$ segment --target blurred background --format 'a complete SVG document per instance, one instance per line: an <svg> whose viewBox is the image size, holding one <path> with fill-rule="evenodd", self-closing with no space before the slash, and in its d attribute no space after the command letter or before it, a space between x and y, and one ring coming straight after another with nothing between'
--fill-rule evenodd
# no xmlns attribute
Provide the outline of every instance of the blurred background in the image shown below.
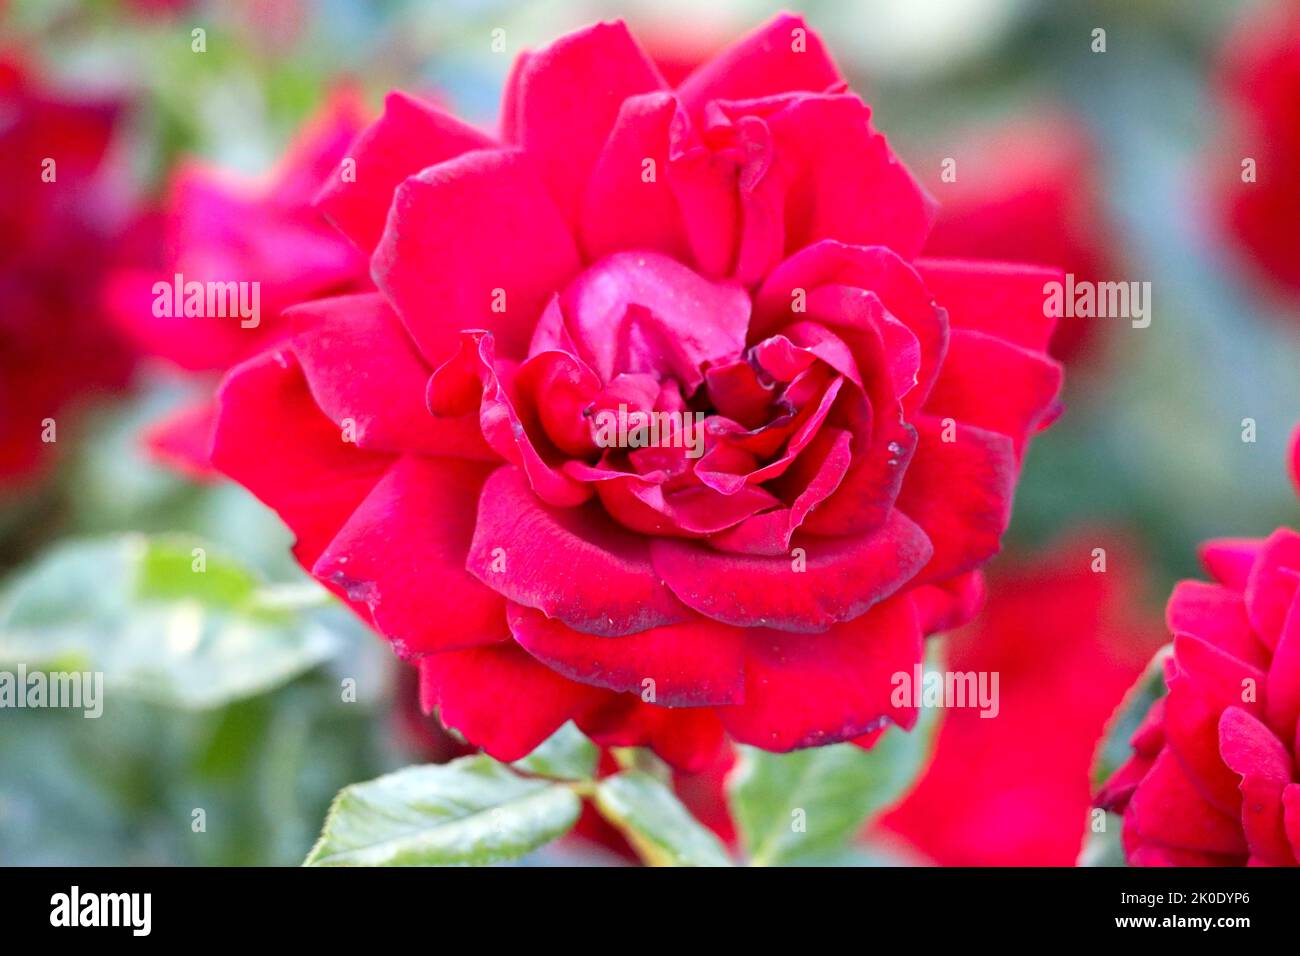
<svg viewBox="0 0 1300 956"><path fill-rule="evenodd" d="M1291 3L1212 0L810 0L802 5L730 0L540 0L518 3L465 0L0 1L0 574L0 666L62 662L106 671L112 692L104 719L84 720L78 712L0 710L0 864L298 864L315 838L329 800L340 787L415 760L447 758L459 747L418 714L411 682L380 641L314 592L288 556L289 534L244 491L214 478L156 429L193 405L237 355L136 322L122 303L133 274L169 277L183 237L220 261L301 223L281 207L299 169L377 113L388 89L416 92L489 129L512 58L596 19L624 17L671 82L784 7L804 13L875 114L876 125L944 207L929 251L1056 263L1083 279L1152 283L1150 327L1119 319L1064 319L1052 350L1066 365L1065 413L1030 451L1006 548L992 567L990 608L958 639L959 659L1017 673L1025 700L1055 699L1062 715L1052 738L946 726L930 780L867 838L913 862L1070 862L1079 850L1093 748L1107 717L1163 637L1159 612L1173 580L1197 574L1196 545L1209 536L1258 536L1298 519L1283 457L1300 415L1299 181L1265 162L1271 148L1300 142L1300 105L1287 135L1268 127L1275 96L1253 65L1259 45L1300 36L1260 25L1295 20ZM992 776L1040 809L1019 817L1023 846L991 848L979 840L1009 808L982 801ZM175 595L170 578L201 545L232 583L201 595ZM44 201L29 172L55 141L73 200ZM678 782L705 819L715 783ZM1259 182L1242 182L1244 158L1260 159ZM251 239L242 227L271 222L269 238ZM184 190L213 200L176 210ZM1098 547L1111 559L1101 579L1092 565Z"/></svg>

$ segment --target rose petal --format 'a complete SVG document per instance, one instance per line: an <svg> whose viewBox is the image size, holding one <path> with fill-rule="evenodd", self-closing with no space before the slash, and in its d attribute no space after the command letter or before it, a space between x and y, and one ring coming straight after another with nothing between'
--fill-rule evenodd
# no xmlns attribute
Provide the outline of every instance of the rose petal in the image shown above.
<svg viewBox="0 0 1300 956"><path fill-rule="evenodd" d="M745 699L742 705L718 708L718 713L730 734L739 741L778 752L854 739L891 721L906 729L912 727L917 713L909 700L896 707L892 701L896 673L910 674L922 658L922 639L909 601L901 598L882 602L863 615L816 635L799 635L757 627L746 632Z"/></svg>
<svg viewBox="0 0 1300 956"><path fill-rule="evenodd" d="M196 481L210 481L219 475L211 463L212 434L218 409L213 401L206 400L195 404L183 406L147 428L144 435L144 442L153 456L169 467Z"/></svg>
<svg viewBox="0 0 1300 956"><path fill-rule="evenodd" d="M535 660L511 641L491 646L432 654L419 660L421 699L426 714L436 710L443 725L455 729L499 761L508 762L524 758L570 719L578 719L609 700L610 692L564 679Z"/></svg>
<svg viewBox="0 0 1300 956"><path fill-rule="evenodd" d="M1061 270L1037 266L968 260L922 258L916 261L916 268L938 303L947 311L952 328L985 333L1034 352L1046 352L1057 320L1047 309L1047 283L1064 281Z"/></svg>
<svg viewBox="0 0 1300 956"><path fill-rule="evenodd" d="M577 222L581 203L593 169L626 98L666 88L655 67L621 21L610 23L599 23L567 35L533 54L521 65L512 97L518 140L535 162L556 204L569 222Z"/></svg>
<svg viewBox="0 0 1300 956"><path fill-rule="evenodd" d="M935 581L976 568L999 550L1001 537L1008 524L1017 472L1014 450L1010 438L964 423L955 423L952 430L953 442L944 441L945 428L941 420L924 415L913 420L918 432L918 447L907 470L897 507L919 525L934 544L934 554L917 583Z"/></svg>
<svg viewBox="0 0 1300 956"><path fill-rule="evenodd" d="M485 329L496 334L498 354L522 357L544 305L580 268L574 241L525 155L512 149L471 151L411 176L398 188L388 223L372 262L372 274L430 364L437 368L456 350L461 329Z"/></svg>
<svg viewBox="0 0 1300 956"><path fill-rule="evenodd" d="M313 401L297 361L288 350L261 354L232 369L220 387L211 458L215 468L239 482L277 513L297 536L294 553L308 569L388 468L393 456L362 450L347 442Z"/></svg>
<svg viewBox="0 0 1300 956"><path fill-rule="evenodd" d="M933 391L925 404L926 413L939 418L948 417L1011 437L1015 445L1017 455L1021 455L1028 440L1052 414L1062 382L1062 366L1044 354L1032 352L980 332L954 329L949 340L949 347ZM990 388L990 381L999 383L997 388Z"/></svg>
<svg viewBox="0 0 1300 956"><path fill-rule="evenodd" d="M1224 760L1233 772L1241 776L1242 823L1252 857L1268 865L1295 865L1296 859L1291 852L1284 825L1283 789L1291 782L1293 760L1285 746L1258 720L1237 706L1225 710L1219 722L1219 741Z"/></svg>
<svg viewBox="0 0 1300 956"><path fill-rule="evenodd" d="M797 632L820 632L839 622L855 618L908 582L929 558L932 549L922 530L902 514L895 511L875 533L855 538L796 538L796 545L807 553L794 558L720 553L694 542L663 538L650 541L650 552L655 570L684 604L712 619L743 627L774 627Z"/></svg>
<svg viewBox="0 0 1300 956"><path fill-rule="evenodd" d="M483 482L494 467L485 463L406 456L395 462L316 561L311 573L342 590L350 599L368 605L374 623L404 659L507 640L504 600L465 571L465 561L473 534L476 504ZM436 583L439 615L431 615L427 606L417 598Z"/></svg>
<svg viewBox="0 0 1300 956"><path fill-rule="evenodd" d="M692 262L690 242L669 178L671 130L688 122L676 98L665 91L631 97L622 104L612 131L594 165L583 203L579 232L586 255L592 260L627 249L660 251L682 262Z"/></svg>
<svg viewBox="0 0 1300 956"><path fill-rule="evenodd" d="M1176 584L1166 608L1166 624L1172 634L1186 633L1196 636L1259 669L1266 669L1269 659L1268 651L1255 637L1251 629L1242 596L1222 586L1195 581L1181 581Z"/></svg>
<svg viewBox="0 0 1300 956"><path fill-rule="evenodd" d="M436 419L425 406L425 393L430 370L415 350L400 321L380 294L366 294L318 300L298 306L285 313L294 325L293 347L318 406L340 427L350 422L358 447L399 453L405 451L494 461L498 459L484 441L475 416Z"/></svg>
<svg viewBox="0 0 1300 956"><path fill-rule="evenodd" d="M346 177L341 169L335 169L316 197L316 207L365 253L373 252L383 233L396 189L405 179L421 170L469 151L492 146L491 138L430 104L408 94L396 90L387 95L383 115L365 130L349 148L345 157L354 161Z"/></svg>
<svg viewBox="0 0 1300 956"><path fill-rule="evenodd" d="M511 603L508 622L518 644L557 673L582 683L642 695L653 689L653 702L669 708L738 703L743 692L742 630L699 618L619 637L602 637L578 632L536 610Z"/></svg>
<svg viewBox="0 0 1300 956"><path fill-rule="evenodd" d="M793 91L820 92L844 82L818 34L809 27L801 16L781 13L695 70L679 85L678 94L691 111L697 113L712 99L730 100L753 99Z"/></svg>
<svg viewBox="0 0 1300 956"><path fill-rule="evenodd" d="M1284 622L1300 583L1300 533L1286 528L1277 530L1264 541L1246 584L1245 595L1248 615L1259 638L1271 648L1276 646Z"/></svg>
<svg viewBox="0 0 1300 956"><path fill-rule="evenodd" d="M1164 750L1156 759L1150 771L1134 793L1125 812L1126 826L1130 822L1144 838L1178 849L1228 855L1243 855L1248 851L1238 820L1215 809L1200 796L1170 750ZM1177 807L1179 812L1169 813L1169 807Z"/></svg>
<svg viewBox="0 0 1300 956"><path fill-rule="evenodd" d="M479 504L478 521L466 566L471 573L512 601L538 609L581 632L613 637L689 620L690 613L677 601L652 568L647 541L616 526L594 503L576 508L550 508L537 501L519 470L504 466L487 479Z"/></svg>

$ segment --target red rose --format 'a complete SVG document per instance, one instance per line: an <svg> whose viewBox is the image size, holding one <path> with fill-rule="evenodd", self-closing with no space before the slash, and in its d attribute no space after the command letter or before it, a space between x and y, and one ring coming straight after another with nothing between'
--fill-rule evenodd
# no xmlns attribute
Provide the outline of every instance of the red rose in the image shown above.
<svg viewBox="0 0 1300 956"><path fill-rule="evenodd" d="M1293 4L1280 4L1270 12L1253 11L1229 45L1222 74L1234 125L1228 140L1233 148L1215 158L1227 184L1224 194L1228 227L1248 253L1252 264L1293 296L1300 295L1300 246L1295 241L1296 223L1300 216L1300 10Z"/></svg>
<svg viewBox="0 0 1300 956"><path fill-rule="evenodd" d="M57 442L63 411L81 398L124 386L130 370L130 354L104 324L95 300L103 266L112 254L118 218L104 174L104 161L120 109L114 102L72 99L43 88L21 64L0 58L0 482L8 483L30 478L55 444L43 440L46 419L54 419Z"/></svg>
<svg viewBox="0 0 1300 956"><path fill-rule="evenodd" d="M960 708L945 712L932 762L907 800L881 821L881 828L899 836L941 865L1065 866L1074 865L1083 843L1091 803L1090 776L1096 745L1110 716L1161 641L1160 628L1140 612L1140 562L1125 539L1109 533L1078 534L1029 561L1002 565L990 574L988 603L974 621L945 642L947 670L999 674L997 719L984 719L977 708ZM1093 571L1093 548L1105 548L1107 565L1104 574Z"/></svg>
<svg viewBox="0 0 1300 956"><path fill-rule="evenodd" d="M222 387L212 460L276 509L297 534L296 556L421 666L425 705L500 760L521 757L569 718L604 745L650 745L679 767L710 760L724 734L775 751L851 739L915 721L915 710L890 705L891 675L920 661L923 637L968 615L981 565L999 548L1025 444L1054 412L1061 370L1043 351L1053 328L1042 294L1050 269L914 259L927 234L932 206L845 87L818 38L797 18L782 15L669 90L621 23L595 25L519 59L507 87L499 141L401 93L390 95L384 114L351 148L357 175L325 189L320 206L371 258L378 293L320 300L292 309L293 342L235 368ZM652 411L665 429L640 448L604 427Z"/></svg>
<svg viewBox="0 0 1300 956"><path fill-rule="evenodd" d="M1300 783L1296 782L1297 724L1300 717L1300 533L1283 527L1264 540L1235 539L1209 542L1202 549L1202 561L1215 583L1184 581L1176 587L1167 606L1167 623L1174 636L1173 652L1164 665L1168 694L1156 702L1130 742L1135 754L1106 784L1097 802L1124 816L1123 842L1129 863L1137 865L1295 865L1300 859ZM1292 454L1292 470L1300 489L1300 431Z"/></svg>

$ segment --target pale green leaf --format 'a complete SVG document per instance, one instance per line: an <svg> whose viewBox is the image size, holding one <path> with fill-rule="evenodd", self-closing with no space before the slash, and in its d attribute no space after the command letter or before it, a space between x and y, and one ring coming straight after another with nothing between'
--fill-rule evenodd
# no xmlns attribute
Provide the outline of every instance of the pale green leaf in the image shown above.
<svg viewBox="0 0 1300 956"><path fill-rule="evenodd" d="M866 821L895 804L910 789L928 761L940 715L937 708L922 708L916 727L909 733L890 728L869 751L848 743L776 754L749 747L741 748L741 756L727 783L730 805L744 845L753 865L783 865L838 853L859 833Z"/></svg>
<svg viewBox="0 0 1300 956"><path fill-rule="evenodd" d="M579 798L567 785L521 776L485 755L461 758L445 765L415 766L343 789L339 794L326 819L321 836L304 864L312 866L348 866L483 865L519 857L561 836L576 823L582 806Z"/></svg>
<svg viewBox="0 0 1300 956"><path fill-rule="evenodd" d="M589 780L595 772L600 750L572 722L568 722L526 757L516 762L512 765L523 773L560 780Z"/></svg>
<svg viewBox="0 0 1300 956"><path fill-rule="evenodd" d="M310 586L316 597L308 602L283 587L267 590L250 570L189 537L131 535L71 541L55 546L9 584L0 600L0 663L38 669L103 672L105 688L177 707L209 708L277 687L323 662L338 650L339 642L312 605L332 604L321 588Z"/></svg>
<svg viewBox="0 0 1300 956"><path fill-rule="evenodd" d="M657 866L728 866L732 864L722 844L713 833L696 821L666 785L641 770L626 770L603 779L597 784L594 800L599 811L618 828L646 861Z"/></svg>

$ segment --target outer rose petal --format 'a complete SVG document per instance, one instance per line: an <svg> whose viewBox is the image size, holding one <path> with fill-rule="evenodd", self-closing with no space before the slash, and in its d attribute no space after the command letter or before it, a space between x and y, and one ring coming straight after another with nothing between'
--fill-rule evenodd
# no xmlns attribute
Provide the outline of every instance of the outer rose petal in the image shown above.
<svg viewBox="0 0 1300 956"><path fill-rule="evenodd" d="M597 259L615 252L631 249L660 251L684 262L692 262L691 248L677 200L668 180L670 131L685 121L678 100L669 92L655 92L629 98L622 105L610 137L596 160L583 202L579 230L583 247L589 259ZM649 158L654 164L654 179L646 182L644 162Z"/></svg>
<svg viewBox="0 0 1300 956"><path fill-rule="evenodd" d="M536 162L549 191L567 220L575 223L590 175L624 101L631 96L666 88L655 67L628 31L624 22L600 23L570 34L529 56L520 68L511 98L518 140Z"/></svg>
<svg viewBox="0 0 1300 956"><path fill-rule="evenodd" d="M1010 438L963 423L955 424L955 441L942 441L944 428L938 419L922 416L914 420L920 438L898 499L898 507L922 528L934 544L934 555L920 576L925 582L935 581L973 569L997 552L1009 520L1017 470L1014 451Z"/></svg>
<svg viewBox="0 0 1300 956"><path fill-rule="evenodd" d="M689 620L692 615L672 594L652 568L646 540L615 525L593 502L578 508L552 509L537 501L519 470L509 466L498 469L485 483L479 505L478 520L466 565L471 573L512 601L538 609L583 633L614 637Z"/></svg>
<svg viewBox="0 0 1300 956"><path fill-rule="evenodd" d="M214 466L243 485L267 505L274 509L297 536L294 552L300 562L308 569L385 472L393 457L362 450L343 440L341 433L314 404L297 361L289 351L272 351L253 358L231 370L220 388L211 459Z"/></svg>
<svg viewBox="0 0 1300 956"><path fill-rule="evenodd" d="M738 740L776 752L849 740L879 728L888 720L910 729L917 714L911 705L895 708L891 702L894 673L909 673L922 657L922 639L910 601L900 597L880 603L854 620L834 626L824 634L804 635L759 628L747 630L746 683L744 704L717 709L728 731Z"/></svg>
<svg viewBox="0 0 1300 956"><path fill-rule="evenodd" d="M651 541L650 550L655 570L684 604L715 620L742 627L770 627L801 633L824 631L837 622L853 619L904 585L928 560L933 550L923 531L902 513L893 510L879 530L856 538L807 538L795 540L806 552L806 570L798 571L792 558L715 552L700 543L662 537Z"/></svg>
<svg viewBox="0 0 1300 956"><path fill-rule="evenodd" d="M485 444L475 416L436 419L426 408L425 393L430 370L417 353L399 320L382 297L374 293L319 300L295 307L286 314L294 324L293 346L318 406L340 427L350 419L358 447L399 453L405 451L497 461L497 456Z"/></svg>
<svg viewBox="0 0 1300 956"><path fill-rule="evenodd" d="M656 704L669 707L692 707L739 702L743 689L743 631L701 618L618 637L601 637L576 631L534 609L511 603L507 617L516 642L551 669L573 680L621 692L644 693L646 680L652 680Z"/></svg>
<svg viewBox="0 0 1300 956"><path fill-rule="evenodd" d="M491 138L420 99L395 90L386 97L383 115L360 135L349 151L349 157L355 161L355 177L346 180L336 169L316 198L316 207L363 251L372 252L382 236L395 191L402 181L424 168L453 158L465 152L492 146Z"/></svg>
<svg viewBox="0 0 1300 956"><path fill-rule="evenodd" d="M1267 650L1253 635L1240 594L1222 586L1189 580L1176 583L1166 608L1166 621L1169 631L1174 634L1187 633L1200 638L1239 659L1259 669L1267 669L1269 658Z"/></svg>
<svg viewBox="0 0 1300 956"><path fill-rule="evenodd" d="M508 640L504 600L465 571L464 566L474 528L475 508L483 482L494 467L485 463L406 456L391 467L316 561L311 573L368 606L376 626L404 658ZM431 614L421 598L435 585L440 614Z"/></svg>
<svg viewBox="0 0 1300 956"><path fill-rule="evenodd" d="M421 701L426 713L436 710L443 725L457 730L496 759L509 762L525 757L569 719L578 719L613 696L607 691L567 680L541 664L512 642L429 655L420 661Z"/></svg>
<svg viewBox="0 0 1300 956"><path fill-rule="evenodd" d="M950 336L949 347L934 388L925 405L926 413L940 418L947 417L1008 436L1013 440L1018 455L1022 454L1028 439L1040 428L1051 413L1062 383L1061 365L1044 354L1029 351L987 334L955 328ZM990 382L998 382L997 388L990 388Z"/></svg>
<svg viewBox="0 0 1300 956"><path fill-rule="evenodd" d="M844 81L816 32L810 29L801 16L782 13L698 68L679 85L678 94L692 112L699 113L707 102L716 99L732 100L753 99L794 91L822 92Z"/></svg>
<svg viewBox="0 0 1300 956"><path fill-rule="evenodd" d="M867 247L878 245L888 247L907 259L915 257L923 245L935 215L936 204L889 147L886 138L871 128L868 108L852 95L802 98L769 119L779 161L802 151L801 168L787 185L785 224L785 250L788 255L824 239Z"/></svg>
<svg viewBox="0 0 1300 956"><path fill-rule="evenodd" d="M1265 540L1245 586L1245 597L1248 615L1257 635L1271 648L1276 646L1285 619L1295 595L1300 588L1300 533L1286 528L1279 528Z"/></svg>
<svg viewBox="0 0 1300 956"><path fill-rule="evenodd" d="M927 636L951 630L966 624L978 613L986 598L986 590L983 577L979 572L969 572L938 584L922 585L911 589L907 592L913 602L922 634Z"/></svg>
<svg viewBox="0 0 1300 956"><path fill-rule="evenodd" d="M1266 713L1269 724L1280 739L1294 752L1297 739L1297 722L1300 718L1300 590L1298 590L1284 624L1269 668L1265 691Z"/></svg>
<svg viewBox="0 0 1300 956"><path fill-rule="evenodd" d="M579 269L579 259L572 237L525 156L516 150L473 151L424 170L399 186L386 230L374 256L371 271L430 364L438 367L456 351L461 329L487 329L496 335L499 355L523 356L536 322L551 295L563 287Z"/></svg>
<svg viewBox="0 0 1300 956"><path fill-rule="evenodd" d="M1283 790L1291 781L1293 761L1285 746L1263 723L1240 708L1231 707L1224 711L1218 725L1219 742L1225 763L1241 777L1242 807L1242 823L1253 859L1271 865L1294 865L1296 861L1290 850L1284 826Z"/></svg>
<svg viewBox="0 0 1300 956"><path fill-rule="evenodd" d="M1171 750L1165 748L1156 759L1151 770L1136 789L1125 811L1126 827L1131 824L1142 837L1170 847L1223 855L1244 855L1247 849L1238 821L1216 810L1199 795ZM1168 813L1170 807L1178 807L1178 813Z"/></svg>
<svg viewBox="0 0 1300 956"><path fill-rule="evenodd" d="M1206 570L1218 583L1238 591L1243 591L1263 543L1261 539L1236 538L1212 539L1202 544L1199 550L1199 557Z"/></svg>
<svg viewBox="0 0 1300 956"><path fill-rule="evenodd" d="M644 703L637 696L619 695L578 721L580 729L603 747L650 746L661 757L681 772L691 774L701 772L714 763L724 742L723 726L714 709L705 707L666 707Z"/></svg>
<svg viewBox="0 0 1300 956"><path fill-rule="evenodd" d="M216 421L217 407L213 401L207 400L193 405L188 405L168 415L148 428L145 433L144 440L151 453L163 463L196 481L208 481L218 476L210 461L213 429Z"/></svg>
<svg viewBox="0 0 1300 956"><path fill-rule="evenodd" d="M1063 280L1061 270L1029 265L997 263L977 260L923 259L914 264L939 304L946 308L952 329L966 329L992 335L1035 352L1046 352L1057 320L1056 316L1048 314L1046 284Z"/></svg>
<svg viewBox="0 0 1300 956"><path fill-rule="evenodd" d="M1290 474L1298 494L1300 494L1300 429L1297 429L1296 434L1293 436L1290 460Z"/></svg>

